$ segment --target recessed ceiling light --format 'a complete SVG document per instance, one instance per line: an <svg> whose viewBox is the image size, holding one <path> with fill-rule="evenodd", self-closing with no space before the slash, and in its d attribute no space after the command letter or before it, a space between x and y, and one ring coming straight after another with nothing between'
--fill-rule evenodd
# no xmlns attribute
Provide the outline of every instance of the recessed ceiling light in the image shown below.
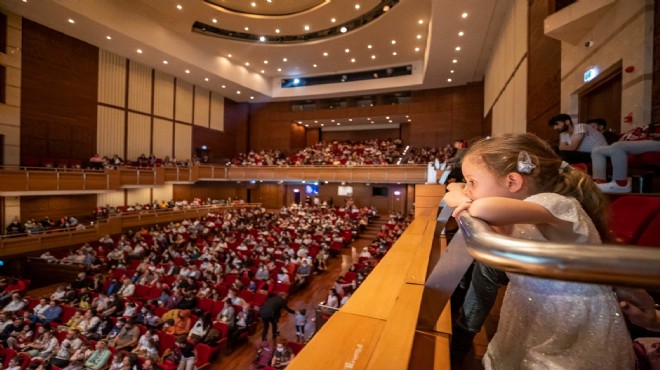
<svg viewBox="0 0 660 370"><path fill-rule="evenodd" d="M75 22L76 21L71 18L69 18L68 21L69 23L74 24Z"/></svg>
<svg viewBox="0 0 660 370"><path fill-rule="evenodd" d="M371 120L370 116L369 118L368 116L367 120Z"/></svg>
<svg viewBox="0 0 660 370"><path fill-rule="evenodd" d="M239 95L242 93L240 92L242 91L238 90L237 89L236 94L240 94Z"/></svg>
<svg viewBox="0 0 660 370"><path fill-rule="evenodd" d="M390 123L391 123L394 121L392 120L387 121Z"/></svg>
<svg viewBox="0 0 660 370"><path fill-rule="evenodd" d="M386 119L389 120L391 118L388 116L386 116Z"/></svg>
<svg viewBox="0 0 660 370"><path fill-rule="evenodd" d="M420 25L424 23L424 20L423 19L419 19L418 21L418 25L419 23Z"/></svg>
<svg viewBox="0 0 660 370"><path fill-rule="evenodd" d="M250 99L253 100L254 98L254 96L250 96Z"/></svg>
<svg viewBox="0 0 660 370"><path fill-rule="evenodd" d="M226 88L226 85L221 85L221 88L224 88L222 89Z"/></svg>
<svg viewBox="0 0 660 370"><path fill-rule="evenodd" d="M227 56L228 58L232 58L232 54L228 54Z"/></svg>
<svg viewBox="0 0 660 370"><path fill-rule="evenodd" d="M352 63L355 63L356 61L355 57L354 59L353 57L351 60Z"/></svg>
<svg viewBox="0 0 660 370"><path fill-rule="evenodd" d="M453 59L452 62L453 63L455 64L459 61L457 59Z"/></svg>
<svg viewBox="0 0 660 370"><path fill-rule="evenodd" d="M323 56L327 57L329 55L327 54L329 53L325 52L324 51Z"/></svg>
<svg viewBox="0 0 660 370"><path fill-rule="evenodd" d="M111 40L112 38L112 37L108 35L107 37L106 35L106 39L108 40Z"/></svg>
<svg viewBox="0 0 660 370"><path fill-rule="evenodd" d="M458 45L455 49L456 51L460 51L461 49L460 45L459 47Z"/></svg>
<svg viewBox="0 0 660 370"><path fill-rule="evenodd" d="M462 36L460 37L464 36L464 32L462 31L461 30L458 34L458 36Z"/></svg>
<svg viewBox="0 0 660 370"><path fill-rule="evenodd" d="M372 49L373 46L370 44L366 47L369 49Z"/></svg>
<svg viewBox="0 0 660 370"><path fill-rule="evenodd" d="M313 64L313 67L316 68L317 68L317 64Z"/></svg>
<svg viewBox="0 0 660 370"><path fill-rule="evenodd" d="M349 53L350 51L350 49L346 48L345 51L345 53Z"/></svg>
<svg viewBox="0 0 660 370"><path fill-rule="evenodd" d="M305 124L305 127L309 127L309 124Z"/></svg>
<svg viewBox="0 0 660 370"><path fill-rule="evenodd" d="M371 58L372 59L376 59L376 55L372 55Z"/></svg>
<svg viewBox="0 0 660 370"><path fill-rule="evenodd" d="M141 49L137 49L137 53L141 54L143 51Z"/></svg>
<svg viewBox="0 0 660 370"><path fill-rule="evenodd" d="M245 62L245 66L249 66L251 64L249 62Z"/></svg>
<svg viewBox="0 0 660 370"><path fill-rule="evenodd" d="M419 33L416 37L417 39L421 39L422 37L421 33L420 35Z"/></svg>
<svg viewBox="0 0 660 370"><path fill-rule="evenodd" d="M355 7L356 10L359 10L360 8L360 4L356 4Z"/></svg>
<svg viewBox="0 0 660 370"><path fill-rule="evenodd" d="M215 18L213 18L212 21L213 23L217 23L219 21Z"/></svg>
<svg viewBox="0 0 660 370"><path fill-rule="evenodd" d="M268 60L264 60L263 62L264 64L268 64L269 63Z"/></svg>
<svg viewBox="0 0 660 370"><path fill-rule="evenodd" d="M383 12L386 12L390 10L390 6L386 5L382 8Z"/></svg>
<svg viewBox="0 0 660 370"><path fill-rule="evenodd" d="M315 119L314 123L318 123L317 119L316 121Z"/></svg>
<svg viewBox="0 0 660 370"><path fill-rule="evenodd" d="M450 74L451 72L452 74L456 72L454 70L450 70Z"/></svg>
<svg viewBox="0 0 660 370"><path fill-rule="evenodd" d="M262 69L260 72L263 74L265 73L265 70Z"/></svg>
<svg viewBox="0 0 660 370"><path fill-rule="evenodd" d="M180 4L179 4L175 7L179 10L182 10L183 6Z"/></svg>
<svg viewBox="0 0 660 370"><path fill-rule="evenodd" d="M414 52L419 52L420 50L419 46L418 48L417 46L414 50L416 51Z"/></svg>
<svg viewBox="0 0 660 370"><path fill-rule="evenodd" d="M397 52L395 51L391 54L394 56L398 55L397 54Z"/></svg>
<svg viewBox="0 0 660 370"><path fill-rule="evenodd" d="M274 30L276 31L275 32L279 34L280 33L280 29L278 28Z"/></svg>
<svg viewBox="0 0 660 370"><path fill-rule="evenodd" d="M331 22L334 23L336 22L336 18L331 18Z"/></svg>
<svg viewBox="0 0 660 370"><path fill-rule="evenodd" d="M310 27L309 25L305 25L304 28L306 31L309 31Z"/></svg>
<svg viewBox="0 0 660 370"><path fill-rule="evenodd" d="M207 82L209 81L209 78L207 77L203 79Z"/></svg>
<svg viewBox="0 0 660 370"><path fill-rule="evenodd" d="M330 121L334 123L336 121L333 119Z"/></svg>
<svg viewBox="0 0 660 370"><path fill-rule="evenodd" d="M448 77L447 82L452 82L452 80L453 79L449 78Z"/></svg>
<svg viewBox="0 0 660 370"><path fill-rule="evenodd" d="M245 32L246 31L249 31L249 27L245 26L247 27L244 27Z"/></svg>
<svg viewBox="0 0 660 370"><path fill-rule="evenodd" d="M189 74L190 72L189 68L188 70L187 68L185 71L186 74Z"/></svg>
<svg viewBox="0 0 660 370"><path fill-rule="evenodd" d="M260 36L259 39L261 42L265 42L266 41L266 37L264 36Z"/></svg>
<svg viewBox="0 0 660 370"><path fill-rule="evenodd" d="M280 72L283 70L280 68L278 68L277 71Z"/></svg>
<svg viewBox="0 0 660 370"><path fill-rule="evenodd" d="M319 126L323 127L325 125L323 123Z"/></svg>
<svg viewBox="0 0 660 370"><path fill-rule="evenodd" d="M340 30L341 33L343 33L347 32L347 28L345 27L341 27Z"/></svg>
<svg viewBox="0 0 660 370"><path fill-rule="evenodd" d="M287 62L288 60L286 57L282 59L284 61L282 62Z"/></svg>
<svg viewBox="0 0 660 370"><path fill-rule="evenodd" d="M342 124L339 122L337 122L337 126L340 126Z"/></svg>
<svg viewBox="0 0 660 370"><path fill-rule="evenodd" d="M350 123L351 122L354 121L350 118L348 119Z"/></svg>
<svg viewBox="0 0 660 370"><path fill-rule="evenodd" d="M251 5L252 7L256 7L257 3L256 5L256 2L252 2Z"/></svg>
<svg viewBox="0 0 660 370"><path fill-rule="evenodd" d="M468 13L467 12L463 12L461 16L463 17L461 18L467 18L468 17Z"/></svg>
<svg viewBox="0 0 660 370"><path fill-rule="evenodd" d="M392 40L391 42L394 46L396 44L396 40Z"/></svg>

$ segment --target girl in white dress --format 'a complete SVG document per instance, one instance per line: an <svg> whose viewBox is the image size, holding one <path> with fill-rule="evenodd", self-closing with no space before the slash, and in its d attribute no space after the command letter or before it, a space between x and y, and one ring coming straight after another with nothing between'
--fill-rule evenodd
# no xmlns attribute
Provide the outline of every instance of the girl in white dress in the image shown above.
<svg viewBox="0 0 660 370"><path fill-rule="evenodd" d="M607 236L605 220L607 201L587 175L570 167L557 156L547 144L532 134L521 134L485 139L475 144L464 157L461 167L467 184L451 186L445 198L448 204L456 207L454 216L464 211L489 223L497 232L519 238L570 243L601 243L601 236ZM497 332L491 341L483 360L486 369L632 369L634 363L631 340L611 286L552 280L509 273L510 280L503 303Z"/></svg>

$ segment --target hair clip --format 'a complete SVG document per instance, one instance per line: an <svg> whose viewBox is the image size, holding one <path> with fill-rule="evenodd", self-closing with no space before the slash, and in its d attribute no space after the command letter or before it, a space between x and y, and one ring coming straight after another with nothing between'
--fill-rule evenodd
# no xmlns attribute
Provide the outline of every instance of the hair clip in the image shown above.
<svg viewBox="0 0 660 370"><path fill-rule="evenodd" d="M519 173L530 174L536 166L532 163L530 155L525 151L521 151L519 154L517 164L517 169Z"/></svg>
<svg viewBox="0 0 660 370"><path fill-rule="evenodd" d="M559 171L558 169L559 174L561 174L569 170L570 168L570 166L568 162L562 161L561 165L560 163Z"/></svg>

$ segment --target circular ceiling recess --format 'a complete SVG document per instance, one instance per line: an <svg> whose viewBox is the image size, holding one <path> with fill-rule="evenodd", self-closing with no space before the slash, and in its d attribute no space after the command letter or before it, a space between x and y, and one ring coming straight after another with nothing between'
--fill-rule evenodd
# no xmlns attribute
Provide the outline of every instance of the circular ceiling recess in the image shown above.
<svg viewBox="0 0 660 370"><path fill-rule="evenodd" d="M301 13L322 5L329 2L331 0L205 0L206 2L222 8L228 11L245 14L264 16L286 16Z"/></svg>

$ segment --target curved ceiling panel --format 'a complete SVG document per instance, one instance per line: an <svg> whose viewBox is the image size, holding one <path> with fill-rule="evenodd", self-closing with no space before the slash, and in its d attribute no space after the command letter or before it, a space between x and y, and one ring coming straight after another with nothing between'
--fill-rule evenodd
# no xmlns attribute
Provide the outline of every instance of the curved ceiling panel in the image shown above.
<svg viewBox="0 0 660 370"><path fill-rule="evenodd" d="M229 11L246 14L261 16L286 16L304 12L329 2L331 0L242 0L204 0L207 2L214 5Z"/></svg>

